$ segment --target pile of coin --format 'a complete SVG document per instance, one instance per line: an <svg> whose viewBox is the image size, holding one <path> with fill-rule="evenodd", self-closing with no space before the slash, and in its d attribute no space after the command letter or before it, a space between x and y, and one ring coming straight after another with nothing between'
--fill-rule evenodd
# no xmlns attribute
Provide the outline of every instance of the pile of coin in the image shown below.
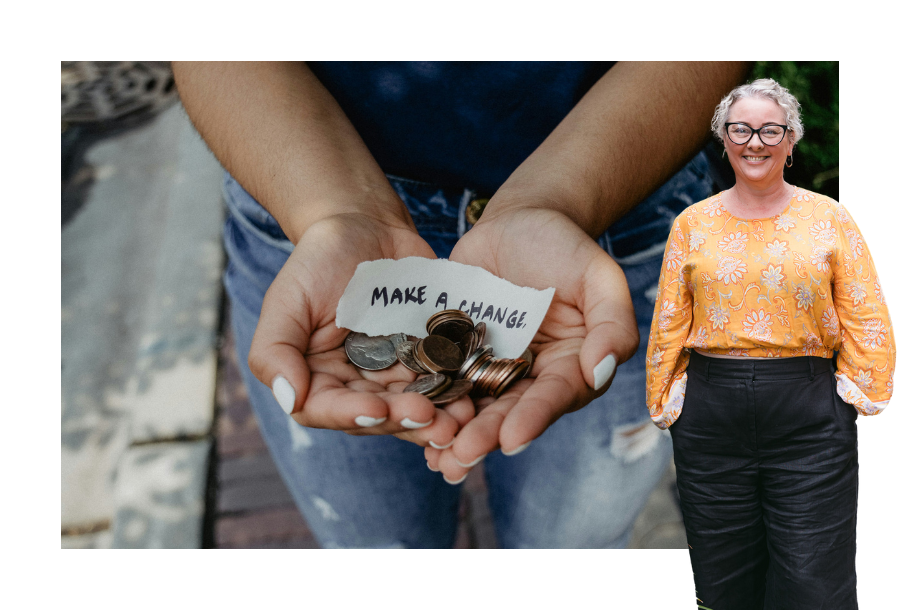
<svg viewBox="0 0 900 610"><path fill-rule="evenodd" d="M362 333L350 333L345 342L345 350L351 362L359 368L369 370L381 370L393 365L399 360L402 365L422 376L403 391L420 393L428 397L437 405L447 404L471 392L477 396L500 397L514 382L528 375L532 361L532 354L527 348L520 358L512 359L494 358L492 346L484 343L487 326L482 322L475 324L467 314L460 310L444 310L433 315L426 323L427 337L419 339L400 333L394 335L370 337Z"/></svg>

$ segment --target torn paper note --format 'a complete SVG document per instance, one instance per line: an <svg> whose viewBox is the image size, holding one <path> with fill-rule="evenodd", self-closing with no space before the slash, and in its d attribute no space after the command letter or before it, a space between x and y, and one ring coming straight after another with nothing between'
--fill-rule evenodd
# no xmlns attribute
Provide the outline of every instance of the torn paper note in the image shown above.
<svg viewBox="0 0 900 610"><path fill-rule="evenodd" d="M426 323L430 315L446 309L459 309L468 313L474 322L485 322L487 330L485 341L493 346L495 357L517 358L530 343L548 310L555 290L551 288L541 290L517 286L481 268L441 259L436 260L416 257L397 260L384 259L359 264L338 305L336 319L336 326L371 335L388 335L401 332L421 338L427 336Z"/></svg>

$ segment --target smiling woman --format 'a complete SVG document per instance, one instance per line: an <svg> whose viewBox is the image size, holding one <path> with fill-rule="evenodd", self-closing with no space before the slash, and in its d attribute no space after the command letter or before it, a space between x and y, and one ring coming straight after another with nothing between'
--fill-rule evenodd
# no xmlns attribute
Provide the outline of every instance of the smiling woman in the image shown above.
<svg viewBox="0 0 900 610"><path fill-rule="evenodd" d="M736 177L734 187L689 207L676 218L667 245L648 350L647 401L653 421L671 431L680 498L698 597L705 608L769 608L774 600L790 608L834 607L856 608L855 548L858 475L856 415L876 415L888 405L896 353L890 319L870 253L847 210L833 199L786 183L783 169L793 164L792 150L804 133L796 98L772 79L761 79L734 89L717 107L712 126L723 145Z"/></svg>

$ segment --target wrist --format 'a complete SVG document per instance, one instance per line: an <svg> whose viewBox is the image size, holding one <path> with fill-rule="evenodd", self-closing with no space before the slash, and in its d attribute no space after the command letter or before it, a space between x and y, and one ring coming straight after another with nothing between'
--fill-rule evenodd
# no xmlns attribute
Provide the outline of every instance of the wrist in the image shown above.
<svg viewBox="0 0 900 610"><path fill-rule="evenodd" d="M598 212L602 209L600 205L594 202L582 201L565 193L548 194L501 188L491 199L485 208L479 220L486 222L496 220L508 214L530 210L539 210L558 213L574 223L587 234L595 239L604 232L611 223L606 221Z"/></svg>
<svg viewBox="0 0 900 610"><path fill-rule="evenodd" d="M332 193L323 197L306 199L302 204L286 205L269 210L279 223L289 240L295 244L300 240L310 227L325 220L344 218L357 218L366 220L379 226L397 229L417 231L407 208L392 189L389 193L357 192Z"/></svg>

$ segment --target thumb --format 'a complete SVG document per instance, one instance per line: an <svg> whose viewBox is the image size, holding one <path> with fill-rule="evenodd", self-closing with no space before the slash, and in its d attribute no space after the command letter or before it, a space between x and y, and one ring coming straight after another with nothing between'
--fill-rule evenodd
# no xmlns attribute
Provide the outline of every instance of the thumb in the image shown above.
<svg viewBox="0 0 900 610"><path fill-rule="evenodd" d="M580 354L581 371L587 385L598 391L607 385L614 375L616 368L634 355L639 345L640 337L628 286L623 271L602 251L590 267L590 271L584 275L583 308L587 333Z"/></svg>
<svg viewBox="0 0 900 610"><path fill-rule="evenodd" d="M301 321L304 317L305 307L295 307L295 311L285 308L274 283L263 301L261 313L248 356L249 367L254 376L271 389L278 403L288 415L296 411L304 404L309 391L310 381L310 370L303 355L308 349L310 332Z"/></svg>

